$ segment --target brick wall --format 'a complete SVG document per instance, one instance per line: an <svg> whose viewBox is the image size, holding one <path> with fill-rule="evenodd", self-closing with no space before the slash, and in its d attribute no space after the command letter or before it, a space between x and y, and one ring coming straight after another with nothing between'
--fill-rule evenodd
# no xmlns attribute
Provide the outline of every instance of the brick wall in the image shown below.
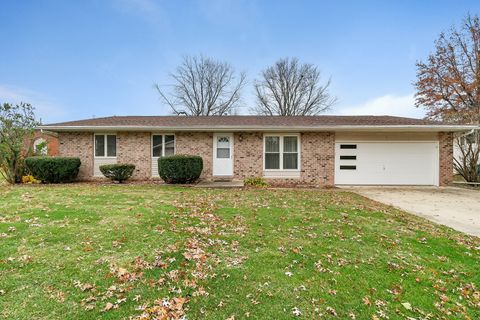
<svg viewBox="0 0 480 320"><path fill-rule="evenodd" d="M178 132L175 134L176 142L175 141L176 149L176 154L181 154L198 155L203 158L203 169L202 173L201 178L211 178L212 176L213 145L213 133L195 132Z"/></svg>
<svg viewBox="0 0 480 320"><path fill-rule="evenodd" d="M78 132L72 133L62 132L58 134L59 144L59 150L60 156L64 156L79 157L81 161L81 165L80 170L78 177L79 180L88 180L92 179L93 171L93 133L85 132Z"/></svg>
<svg viewBox="0 0 480 320"><path fill-rule="evenodd" d="M300 178L271 178L267 179L271 184L278 185L300 185L327 186L333 186L334 182L334 155L335 137L334 133L324 132L314 132L310 133L302 133L300 137L301 153L301 169ZM234 135L235 146L234 149L234 178L239 179L255 176L263 176L263 133L259 132L251 133L243 133L241 132Z"/></svg>
<svg viewBox="0 0 480 320"><path fill-rule="evenodd" d="M278 179L268 179L274 184L286 184L293 185L298 184L320 186L334 186L335 144L335 134L330 132L306 132L301 134L301 169L300 178ZM263 175L263 132L240 132L234 134L234 179L243 179L247 177ZM131 163L137 166L133 179L151 179L151 133L118 132L117 137L117 158L119 163ZM59 133L60 149L60 156L79 156L82 162L79 178L83 180L92 179L93 167L93 133ZM213 133L193 132L176 132L176 154L201 155L205 163L202 178L212 179L213 141ZM438 133L440 162L439 171L440 185L446 185L452 183L453 159L453 133Z"/></svg>
<svg viewBox="0 0 480 320"><path fill-rule="evenodd" d="M443 186L450 184L453 180L453 132L440 132L438 136L439 142L439 169L440 185Z"/></svg>
<svg viewBox="0 0 480 320"><path fill-rule="evenodd" d="M247 177L262 176L263 172L263 134L258 132L251 133L251 132L240 132L234 134L234 179L243 179Z"/></svg>
<svg viewBox="0 0 480 320"><path fill-rule="evenodd" d="M132 179L139 180L151 179L151 132L117 132L117 163L125 163L134 164L136 167Z"/></svg>
<svg viewBox="0 0 480 320"><path fill-rule="evenodd" d="M310 132L308 133L302 133L301 138L301 179L303 183L319 186L334 186L335 140L335 133L331 132Z"/></svg>
<svg viewBox="0 0 480 320"><path fill-rule="evenodd" d="M45 131L36 130L34 133L33 137L26 143L30 146L38 139L42 139L46 141L47 145L47 154L50 156L57 156L59 153L59 143L58 136L56 133Z"/></svg>
<svg viewBox="0 0 480 320"><path fill-rule="evenodd" d="M301 138L301 169L300 178L268 179L272 184L304 184L322 186L333 185L334 165L334 133L302 133ZM134 163L136 167L133 179L144 180L151 178L151 133L143 132L117 132L117 163ZM234 179L243 179L247 177L263 176L263 132L240 132L234 134ZM88 180L93 178L93 133L60 133L60 155L65 156L79 156L82 162L79 176L80 180ZM204 169L202 173L202 179L212 179L213 143L213 133L191 132L176 132L176 153L198 155L202 156L204 163Z"/></svg>

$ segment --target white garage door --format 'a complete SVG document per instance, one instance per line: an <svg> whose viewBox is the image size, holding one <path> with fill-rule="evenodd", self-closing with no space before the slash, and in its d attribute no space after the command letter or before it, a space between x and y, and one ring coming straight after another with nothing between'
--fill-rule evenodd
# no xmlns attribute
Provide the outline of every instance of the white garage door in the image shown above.
<svg viewBox="0 0 480 320"><path fill-rule="evenodd" d="M335 184L360 185L438 185L438 173L439 169L438 158L438 142L390 142L336 142L335 177Z"/></svg>

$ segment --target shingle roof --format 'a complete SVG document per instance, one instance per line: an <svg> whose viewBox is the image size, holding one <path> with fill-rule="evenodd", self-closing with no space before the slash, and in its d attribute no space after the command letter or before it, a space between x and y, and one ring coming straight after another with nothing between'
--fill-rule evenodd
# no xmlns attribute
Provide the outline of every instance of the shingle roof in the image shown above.
<svg viewBox="0 0 480 320"><path fill-rule="evenodd" d="M207 128L224 127L307 127L342 126L402 126L445 125L449 124L434 121L419 119L389 116L343 116L326 115L322 116L202 116L198 117L188 116L117 116L79 120L45 125L43 128L54 127L128 127L132 126L143 127L160 127L176 128L203 127Z"/></svg>

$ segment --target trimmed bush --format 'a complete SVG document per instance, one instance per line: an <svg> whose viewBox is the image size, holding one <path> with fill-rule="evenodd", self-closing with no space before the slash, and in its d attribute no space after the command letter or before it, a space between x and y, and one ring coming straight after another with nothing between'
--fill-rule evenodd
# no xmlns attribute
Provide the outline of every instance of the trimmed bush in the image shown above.
<svg viewBox="0 0 480 320"><path fill-rule="evenodd" d="M109 178L114 181L119 181L117 182L121 183L124 181L130 179L133 174L135 167L135 165L131 164L108 164L106 165L101 165L99 168L102 173L105 177Z"/></svg>
<svg viewBox="0 0 480 320"><path fill-rule="evenodd" d="M177 184L192 183L196 181L200 176L203 169L203 160L200 156L180 155L173 155L175 156L162 157L158 159L158 168L159 176L167 183Z"/></svg>
<svg viewBox="0 0 480 320"><path fill-rule="evenodd" d="M25 163L28 170L33 177L38 180L49 183L65 183L74 181L78 175L81 162L79 158L73 157L58 157L38 156L25 158Z"/></svg>

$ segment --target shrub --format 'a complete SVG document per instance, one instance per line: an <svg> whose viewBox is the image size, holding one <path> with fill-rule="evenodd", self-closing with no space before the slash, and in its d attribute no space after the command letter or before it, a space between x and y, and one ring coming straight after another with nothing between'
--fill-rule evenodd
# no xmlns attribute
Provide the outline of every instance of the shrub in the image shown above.
<svg viewBox="0 0 480 320"><path fill-rule="evenodd" d="M36 179L31 175L25 175L24 177L23 175L21 180L23 184L32 184L41 183L41 181Z"/></svg>
<svg viewBox="0 0 480 320"><path fill-rule="evenodd" d="M269 185L265 180L264 178L260 177L249 177L245 179L244 178L244 183L246 186L263 187L268 187Z"/></svg>
<svg viewBox="0 0 480 320"><path fill-rule="evenodd" d="M26 166L30 173L34 178L43 182L52 183L62 183L74 181L78 175L81 162L79 158L73 157L58 157L38 156L26 158L25 162Z"/></svg>
<svg viewBox="0 0 480 320"><path fill-rule="evenodd" d="M131 164L108 164L106 165L101 165L99 168L102 173L105 177L109 178L114 181L117 181L121 183L124 181L130 179L133 174L135 167L135 165Z"/></svg>
<svg viewBox="0 0 480 320"><path fill-rule="evenodd" d="M200 156L180 155L173 155L175 156L162 157L158 159L158 168L159 176L167 183L191 183L196 181L200 176L203 169L203 160Z"/></svg>

